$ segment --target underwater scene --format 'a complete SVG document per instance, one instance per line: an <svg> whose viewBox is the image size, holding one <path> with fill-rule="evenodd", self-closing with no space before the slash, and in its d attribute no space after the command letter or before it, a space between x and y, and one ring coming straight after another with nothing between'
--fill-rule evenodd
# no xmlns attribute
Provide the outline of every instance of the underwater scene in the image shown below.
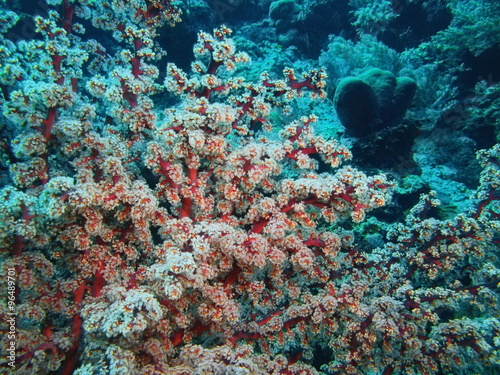
<svg viewBox="0 0 500 375"><path fill-rule="evenodd" d="M500 0L0 0L0 374L22 375L344 375L500 374Z"/></svg>

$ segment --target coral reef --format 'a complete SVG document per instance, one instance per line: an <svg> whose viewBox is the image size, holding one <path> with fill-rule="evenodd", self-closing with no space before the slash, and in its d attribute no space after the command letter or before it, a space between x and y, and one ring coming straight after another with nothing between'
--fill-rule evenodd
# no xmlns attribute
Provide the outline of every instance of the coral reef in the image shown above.
<svg viewBox="0 0 500 375"><path fill-rule="evenodd" d="M380 171L368 173L349 163L353 156L346 145L314 127L317 121L310 103L326 101L325 72L318 67L298 76L292 68L284 68L282 79L262 70L259 81L243 78L250 56L238 51L228 26L198 33L191 73L170 62L158 40L160 29L178 24L182 12L169 0L93 1L50 0L34 17L0 6L0 86L1 90L0 259L2 298L1 372L16 374L271 374L278 375L321 374L486 373L500 370L500 323L498 316L500 205L500 147L496 145L477 152L480 178L468 211L446 217L439 215L439 201L433 191L422 194L414 206L389 223L367 218L398 207L390 199L399 191L393 178ZM370 244L358 238L362 228L379 234ZM35 33L21 34L30 26Z"/></svg>

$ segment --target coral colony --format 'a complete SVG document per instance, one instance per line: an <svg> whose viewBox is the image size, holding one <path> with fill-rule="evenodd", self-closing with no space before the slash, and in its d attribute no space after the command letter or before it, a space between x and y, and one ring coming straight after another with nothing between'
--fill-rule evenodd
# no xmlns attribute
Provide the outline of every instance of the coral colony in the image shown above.
<svg viewBox="0 0 500 375"><path fill-rule="evenodd" d="M167 0L133 1L48 1L48 13L32 17L37 32L30 38L13 41L6 36L20 21L20 13L2 8L0 23L2 131L2 183L0 194L2 297L1 373L18 374L276 374L426 374L493 373L500 370L500 329L497 286L500 280L498 256L500 147L496 146L477 153L482 171L472 210L443 220L429 215L439 203L431 191L398 222L388 225L385 242L370 248L352 229L378 208L389 205L396 183L382 173L366 173L348 164L352 153L338 141L315 133L316 115L307 112L283 126L273 126L272 113L289 111L297 97L324 98L325 73L320 68L301 74L287 67L282 78L263 72L259 82L249 82L233 73L240 65L250 64L247 54L237 52L228 27L198 34L191 74L170 63L160 72L158 61L166 56L155 39L160 27L180 21L180 11ZM87 36L85 27L93 27L116 41L114 52Z"/></svg>

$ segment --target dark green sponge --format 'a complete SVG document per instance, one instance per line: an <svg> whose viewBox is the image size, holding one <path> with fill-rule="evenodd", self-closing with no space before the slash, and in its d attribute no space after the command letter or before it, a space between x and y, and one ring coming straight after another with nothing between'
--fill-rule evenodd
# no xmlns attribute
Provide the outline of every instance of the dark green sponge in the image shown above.
<svg viewBox="0 0 500 375"><path fill-rule="evenodd" d="M334 104L339 118L349 134L356 137L362 137L381 129L398 124L401 120L409 107L417 89L415 81L407 77L396 78L391 72L376 68L372 68L356 77L347 77L340 81L335 93Z"/></svg>

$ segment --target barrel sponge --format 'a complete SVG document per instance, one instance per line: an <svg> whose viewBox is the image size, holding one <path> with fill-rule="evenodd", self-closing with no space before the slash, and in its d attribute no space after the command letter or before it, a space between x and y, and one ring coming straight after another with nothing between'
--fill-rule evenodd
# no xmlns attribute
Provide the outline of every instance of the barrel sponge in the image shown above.
<svg viewBox="0 0 500 375"><path fill-rule="evenodd" d="M368 134L379 116L379 104L376 93L372 87L362 80L354 77L347 77L340 82L335 92L334 102L338 117L342 123L347 128L348 133L356 137L362 137Z"/></svg>
<svg viewBox="0 0 500 375"><path fill-rule="evenodd" d="M347 77L339 82L334 99L334 103L339 119L346 128L348 133L357 137L361 137L386 127L397 125L406 113L416 92L417 86L413 79L406 77L397 78L390 72L376 68L372 68L356 77Z"/></svg>
<svg viewBox="0 0 500 375"><path fill-rule="evenodd" d="M393 97L393 106L392 104L393 112L396 108L398 110L393 113L393 121L398 122L403 118L406 112L410 106L417 89L417 85L415 81L408 77L397 77L397 83L395 91Z"/></svg>

